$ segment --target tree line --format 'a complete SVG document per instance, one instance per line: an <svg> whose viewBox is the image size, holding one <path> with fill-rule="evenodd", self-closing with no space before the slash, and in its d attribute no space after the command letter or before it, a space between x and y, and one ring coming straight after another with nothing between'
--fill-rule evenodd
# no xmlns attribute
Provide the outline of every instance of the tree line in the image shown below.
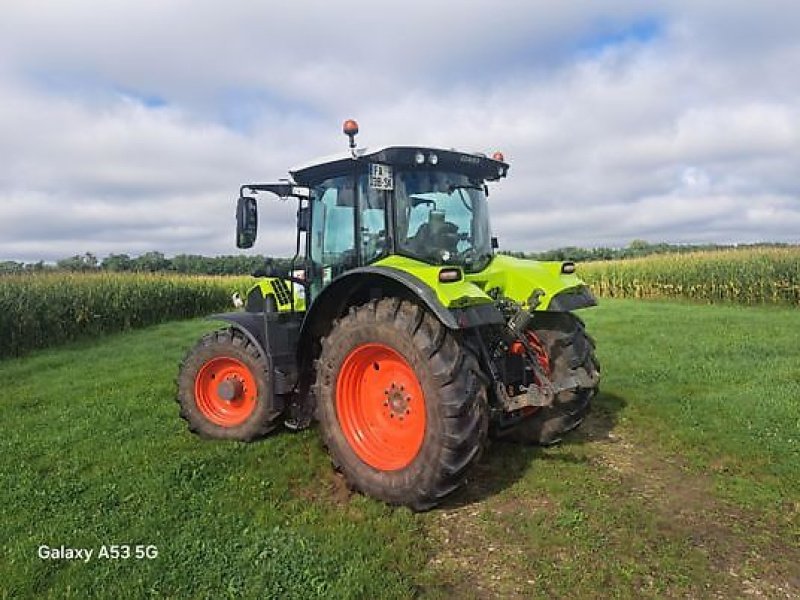
<svg viewBox="0 0 800 600"><path fill-rule="evenodd" d="M55 271L70 272L158 272L187 274L238 275L250 274L257 269L267 267L280 271L289 269L291 262L290 258L278 258L261 255L231 255L210 257L201 255L185 254L168 257L161 252L153 251L134 257L124 254L113 254L101 259L91 253L64 258L54 263L46 263L42 261L31 263L8 261L0 261L0 273L47 272Z"/></svg>
<svg viewBox="0 0 800 600"><path fill-rule="evenodd" d="M61 259L54 263L36 262L30 263L11 261L0 261L0 274L47 271L90 272L156 272L222 275L244 275L265 267L284 272L290 268L291 258L269 257L262 255L229 255L212 257L190 254L184 254L168 257L161 252L153 251L134 257L124 254L113 254L101 259L89 252ZM683 253L698 251L726 250L736 248L776 248L793 246L786 243L769 243L728 245L716 244L682 244L652 243L642 240L633 240L628 246L620 248L602 247L594 248L566 247L540 252L501 251L501 253L515 257L549 261L565 261L586 262L635 258L654 254Z"/></svg>
<svg viewBox="0 0 800 600"><path fill-rule="evenodd" d="M649 243L643 240L634 240L628 246L620 248L602 247L593 248L565 247L539 252L527 252L501 251L501 253L519 258L547 261L564 261L585 262L604 261L635 258L658 254L681 253L687 253L701 251L717 251L750 248L774 248L791 247L796 245L785 243L727 244L685 244Z"/></svg>

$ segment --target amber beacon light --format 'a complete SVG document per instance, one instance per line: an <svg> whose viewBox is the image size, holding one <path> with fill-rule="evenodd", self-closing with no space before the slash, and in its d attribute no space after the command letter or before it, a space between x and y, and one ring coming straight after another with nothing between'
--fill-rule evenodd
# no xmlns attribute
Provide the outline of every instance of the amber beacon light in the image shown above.
<svg viewBox="0 0 800 600"><path fill-rule="evenodd" d="M356 147L355 140L354 141L355 136L359 131L358 123L354 119L349 119L344 121L343 126L343 133L348 136L349 140L349 147L352 149Z"/></svg>

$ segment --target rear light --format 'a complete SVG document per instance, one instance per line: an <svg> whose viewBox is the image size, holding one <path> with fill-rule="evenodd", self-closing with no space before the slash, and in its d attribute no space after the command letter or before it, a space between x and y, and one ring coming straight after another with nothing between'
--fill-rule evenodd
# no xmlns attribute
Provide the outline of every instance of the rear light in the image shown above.
<svg viewBox="0 0 800 600"><path fill-rule="evenodd" d="M440 282L444 283L460 281L462 278L462 274L460 269L456 268L444 268L440 270L438 278Z"/></svg>
<svg viewBox="0 0 800 600"><path fill-rule="evenodd" d="M561 269L561 273L566 274L572 274L576 271L576 266L574 262L564 262L562 265Z"/></svg>

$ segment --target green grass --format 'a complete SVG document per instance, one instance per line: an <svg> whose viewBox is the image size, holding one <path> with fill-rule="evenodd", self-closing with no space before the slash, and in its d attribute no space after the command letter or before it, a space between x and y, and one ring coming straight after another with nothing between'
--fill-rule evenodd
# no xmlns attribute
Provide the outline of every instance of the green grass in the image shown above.
<svg viewBox="0 0 800 600"><path fill-rule="evenodd" d="M749 594L784 596L800 593L796 565L800 560L800 372L795 351L800 312L790 309L693 306L688 304L615 300L583 313L596 340L603 369L603 391L587 424L558 447L540 449L495 443L468 486L439 509L419 516L349 493L332 471L315 429L298 434L281 433L254 444L201 441L188 434L172 400L176 365L186 348L213 323L188 321L103 337L0 362L6 393L0 404L0 472L4 484L0 492L0 588L2 597L273 597L277 598L536 597L737 597ZM42 561L35 554L40 544L98 548L103 544L154 544L159 552L154 560Z"/></svg>
<svg viewBox="0 0 800 600"><path fill-rule="evenodd" d="M700 307L693 305L658 302L604 301L604 306L586 315L589 328L596 333L606 370L603 389L624 399L627 405L622 419L641 442L656 435L661 446L682 453L702 467L723 467L728 474L748 477L759 484L762 491L777 501L785 494L800 496L800 365L798 361L797 334L800 329L800 311L771 308L756 309L737 306Z"/></svg>
<svg viewBox="0 0 800 600"><path fill-rule="evenodd" d="M364 597L405 597L411 589L410 574L420 568L418 524L408 510L393 510L359 497L343 506L334 501L337 483L314 433L277 435L256 445L202 441L190 435L177 417L173 386L177 362L187 346L210 324L196 321L170 324L39 354L31 358L0 363L7 393L0 407L4 433L0 441L0 469L3 475L0 574L0 589L12 597L141 597L146 595L185 597L337 597L350 590ZM35 557L39 544L97 548L102 544L155 544L159 554L157 560L93 561L89 563L45 562Z"/></svg>

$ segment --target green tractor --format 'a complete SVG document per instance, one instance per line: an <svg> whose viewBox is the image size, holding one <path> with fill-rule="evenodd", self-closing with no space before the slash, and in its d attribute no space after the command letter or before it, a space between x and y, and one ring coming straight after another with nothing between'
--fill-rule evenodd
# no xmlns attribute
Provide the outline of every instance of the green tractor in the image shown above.
<svg viewBox="0 0 800 600"><path fill-rule="evenodd" d="M191 431L204 437L251 441L282 425L297 431L317 421L333 462L351 487L388 503L429 510L462 484L491 437L544 445L554 443L582 422L598 389L599 371L592 339L572 311L597 304L570 262L536 262L496 254L497 242L489 233L488 184L506 177L509 167L499 152L492 156L423 147L387 147L372 151L356 147L357 123L348 119L343 130L350 140L348 152L293 169L289 181L242 185L237 206L237 247L252 248L257 235L257 204L254 195L262 191L297 199L297 251L288 271L259 270L242 311L216 315L228 327L204 336L183 360L178 380L180 410Z"/></svg>

